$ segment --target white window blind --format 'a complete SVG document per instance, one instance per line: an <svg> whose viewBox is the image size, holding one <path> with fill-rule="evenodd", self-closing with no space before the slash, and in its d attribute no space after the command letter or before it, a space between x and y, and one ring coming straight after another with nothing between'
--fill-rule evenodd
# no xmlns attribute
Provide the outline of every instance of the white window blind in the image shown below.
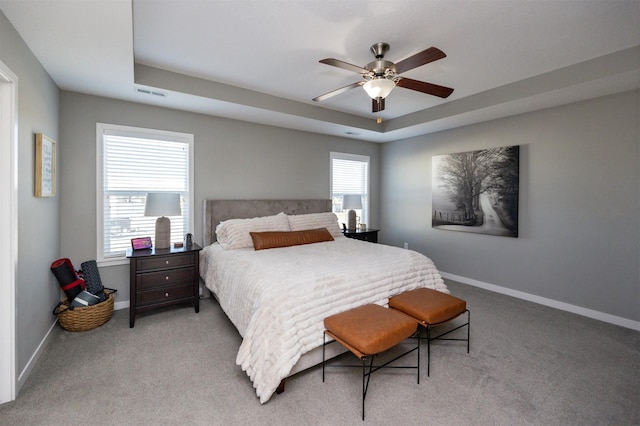
<svg viewBox="0 0 640 426"><path fill-rule="evenodd" d="M155 240L155 222L157 217L144 217L146 196L147 192L161 192L180 193L182 215L169 217L171 221L171 242L182 241L185 233L190 232L193 223L192 204L192 181L193 135L102 124L97 125L98 143L98 244L98 260L104 263L116 259L122 259L133 238L148 236Z"/></svg>
<svg viewBox="0 0 640 426"><path fill-rule="evenodd" d="M369 164L370 160L368 156L364 156L332 152L331 154L331 180L333 208L341 223L347 223L346 212L342 208L342 200L344 195L349 194L360 194L362 197L362 211L357 213L360 217L360 223L368 224L369 212Z"/></svg>

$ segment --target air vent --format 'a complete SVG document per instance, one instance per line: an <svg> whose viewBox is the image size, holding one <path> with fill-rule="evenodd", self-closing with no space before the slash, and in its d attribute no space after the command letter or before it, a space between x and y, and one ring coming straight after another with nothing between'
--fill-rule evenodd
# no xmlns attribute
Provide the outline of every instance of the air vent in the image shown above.
<svg viewBox="0 0 640 426"><path fill-rule="evenodd" d="M167 97L167 93L156 90L144 88L136 87L135 90L136 92L149 95L152 95L160 97Z"/></svg>

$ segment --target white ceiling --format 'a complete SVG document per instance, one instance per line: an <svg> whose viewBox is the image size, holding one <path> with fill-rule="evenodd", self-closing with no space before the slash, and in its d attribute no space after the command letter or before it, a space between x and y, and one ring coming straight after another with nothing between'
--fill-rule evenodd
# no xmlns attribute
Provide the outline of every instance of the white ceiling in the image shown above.
<svg viewBox="0 0 640 426"><path fill-rule="evenodd" d="M385 142L640 87L640 0L235 0L0 0L1 9L61 89L332 135ZM455 88L447 100L396 87L386 100L386 108L381 114L371 114L371 101L360 87L320 103L311 101L316 96L360 80L357 74L317 62L330 56L362 67L374 59L368 47L383 40L392 46L385 59L396 62L433 45L445 52L448 57L409 71L404 76ZM151 89L167 96L137 93L136 88ZM375 124L379 115L384 123Z"/></svg>

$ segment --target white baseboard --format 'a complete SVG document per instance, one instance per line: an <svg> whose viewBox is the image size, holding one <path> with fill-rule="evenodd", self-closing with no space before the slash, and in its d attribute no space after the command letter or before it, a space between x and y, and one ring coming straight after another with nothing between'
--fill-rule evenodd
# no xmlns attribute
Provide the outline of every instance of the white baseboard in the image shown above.
<svg viewBox="0 0 640 426"><path fill-rule="evenodd" d="M49 329L22 371L19 374L16 387L16 395L18 394L21 388L33 369L43 352L46 347L47 343L51 336L51 333L56 325L58 321L54 321ZM129 301L122 301L114 304L114 310L127 309L129 306Z"/></svg>
<svg viewBox="0 0 640 426"><path fill-rule="evenodd" d="M476 280L461 276L440 271L442 277L448 279L480 288L536 303L580 315L609 323L638 331L640 331L640 322L589 309L574 305L539 296Z"/></svg>
<svg viewBox="0 0 640 426"><path fill-rule="evenodd" d="M58 322L59 321L54 321L42 340L29 360L24 368L18 376L18 382L16 388L16 396L22 387L22 386L38 361L44 350L47 346L47 342L51 336L51 333ZM125 309L129 308L129 302L130 301L126 300L122 302L116 302L113 307L114 310Z"/></svg>
<svg viewBox="0 0 640 426"><path fill-rule="evenodd" d="M25 367L19 374L16 387L16 396L17 396L21 388L33 369L43 352L47 345L47 343L51 336L51 332L52 332L57 323L56 319L52 324L42 340L36 349L27 363Z"/></svg>
<svg viewBox="0 0 640 426"><path fill-rule="evenodd" d="M129 308L130 304L131 303L127 300L128 301L123 301L114 303L114 310L118 310L125 309Z"/></svg>

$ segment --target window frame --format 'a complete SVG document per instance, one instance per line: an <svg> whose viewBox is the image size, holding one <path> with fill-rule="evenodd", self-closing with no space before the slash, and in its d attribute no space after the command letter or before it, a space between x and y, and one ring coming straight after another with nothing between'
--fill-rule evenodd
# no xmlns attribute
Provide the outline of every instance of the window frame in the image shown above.
<svg viewBox="0 0 640 426"><path fill-rule="evenodd" d="M99 266L108 266L128 264L129 262L125 253L121 256L110 256L105 258L104 247L104 221L105 217L104 204L104 138L105 134L135 138L160 140L184 143L189 146L188 163L188 194L189 210L187 220L187 232L193 233L195 209L194 202L194 134L121 125L102 123L96 123L96 234L97 238L96 245L96 258Z"/></svg>
<svg viewBox="0 0 640 426"><path fill-rule="evenodd" d="M371 173L371 165L370 156L338 152L331 151L330 154L330 197L332 200L332 211L334 211L335 206L333 202L334 195L334 159L350 161L356 161L366 163L366 174L367 172L365 187L366 193L366 197L363 197L363 216L359 221L366 224L367 228L371 228L369 221L371 216L370 207L370 201L371 195L370 191Z"/></svg>

